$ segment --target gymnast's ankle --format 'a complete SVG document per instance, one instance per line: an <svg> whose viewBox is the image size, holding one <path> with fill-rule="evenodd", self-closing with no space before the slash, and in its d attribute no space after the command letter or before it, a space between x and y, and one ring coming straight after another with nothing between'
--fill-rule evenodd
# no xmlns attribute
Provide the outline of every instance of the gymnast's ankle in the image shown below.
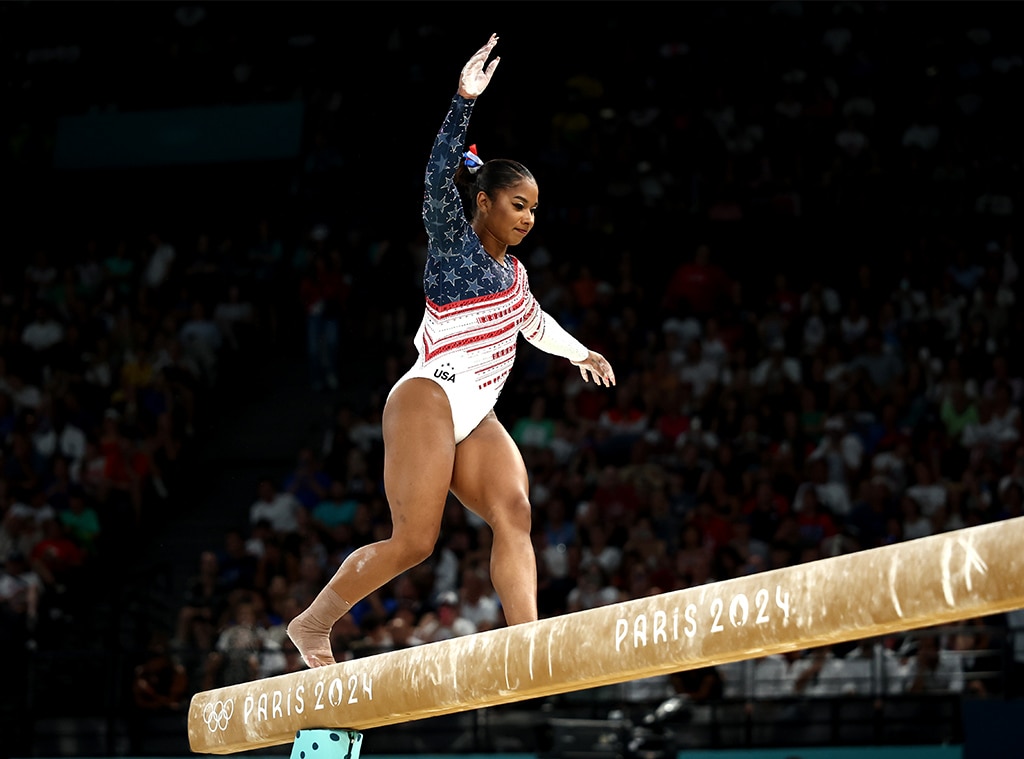
<svg viewBox="0 0 1024 759"><path fill-rule="evenodd" d="M352 606L328 586L317 596L307 609L296 616L288 625L286 629L288 636L296 647L304 662L310 668L335 664L330 637L334 625Z"/></svg>

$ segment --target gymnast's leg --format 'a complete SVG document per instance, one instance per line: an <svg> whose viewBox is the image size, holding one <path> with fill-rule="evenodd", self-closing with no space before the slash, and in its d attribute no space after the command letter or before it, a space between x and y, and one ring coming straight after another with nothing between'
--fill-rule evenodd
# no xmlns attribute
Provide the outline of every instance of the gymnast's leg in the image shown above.
<svg viewBox="0 0 1024 759"><path fill-rule="evenodd" d="M531 538L531 512L527 471L520 452L514 441L492 411L456 449L451 489L463 504L486 521L494 532L490 563L492 583L501 601L506 620L510 625L537 620L537 575L536 558Z"/></svg>
<svg viewBox="0 0 1024 759"><path fill-rule="evenodd" d="M288 634L309 667L334 664L330 641L330 632L335 622L357 602L401 573L427 559L431 554L437 539L451 480L456 448L450 403L442 389L430 379L410 378L394 389L383 411L382 424L384 447L384 485L392 516L392 533L390 538L359 548L350 555L310 605L288 625Z"/></svg>

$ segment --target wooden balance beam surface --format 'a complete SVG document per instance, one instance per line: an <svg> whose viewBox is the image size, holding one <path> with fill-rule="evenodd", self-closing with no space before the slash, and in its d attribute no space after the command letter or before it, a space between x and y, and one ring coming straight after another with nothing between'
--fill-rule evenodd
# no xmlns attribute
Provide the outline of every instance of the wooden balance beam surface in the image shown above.
<svg viewBox="0 0 1024 759"><path fill-rule="evenodd" d="M634 680L646 677L898 632L1024 608L1024 516L1015 519L960 530L490 631L197 693L191 701L187 724L191 749L200 753L229 754L291 742L300 729L331 728L366 729Z"/></svg>

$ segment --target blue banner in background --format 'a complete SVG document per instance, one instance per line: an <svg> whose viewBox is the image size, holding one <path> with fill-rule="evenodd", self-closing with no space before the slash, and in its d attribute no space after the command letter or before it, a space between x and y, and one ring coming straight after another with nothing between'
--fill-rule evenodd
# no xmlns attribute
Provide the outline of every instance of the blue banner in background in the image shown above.
<svg viewBox="0 0 1024 759"><path fill-rule="evenodd" d="M63 117L58 120L54 152L54 167L58 169L105 169L149 166L279 160L294 158L301 149L304 105L300 100L278 103L131 112L107 112Z"/></svg>

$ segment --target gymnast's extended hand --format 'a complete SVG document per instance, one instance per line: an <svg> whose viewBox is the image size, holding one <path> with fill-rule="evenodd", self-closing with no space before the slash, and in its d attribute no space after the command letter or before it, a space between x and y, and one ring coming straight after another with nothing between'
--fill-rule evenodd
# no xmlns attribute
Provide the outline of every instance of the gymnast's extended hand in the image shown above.
<svg viewBox="0 0 1024 759"><path fill-rule="evenodd" d="M492 34L488 42L475 53L464 66L460 77L458 93L463 97L469 99L474 99L482 93L488 84L500 60L499 56L495 57L489 65L485 65L490 54L499 39L496 35Z"/></svg>
<svg viewBox="0 0 1024 759"><path fill-rule="evenodd" d="M588 374L593 377L594 382L609 387L615 384L615 379L614 372L609 362L600 354L594 351L590 351L588 357L582 361L578 362L573 361L572 363L579 368L582 376L585 381L590 381Z"/></svg>

